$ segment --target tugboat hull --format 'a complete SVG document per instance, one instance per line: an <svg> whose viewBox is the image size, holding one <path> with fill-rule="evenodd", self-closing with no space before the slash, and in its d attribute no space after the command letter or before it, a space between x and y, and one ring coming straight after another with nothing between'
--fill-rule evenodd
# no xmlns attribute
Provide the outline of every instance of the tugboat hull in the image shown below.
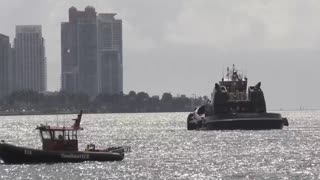
<svg viewBox="0 0 320 180"><path fill-rule="evenodd" d="M189 118L188 123L189 130L232 130L236 129L251 130L259 130L278 129L282 129L284 125L288 125L287 118L282 118L280 114L274 113L252 113L242 114L238 114L230 114L216 115L204 117L197 117Z"/></svg>
<svg viewBox="0 0 320 180"><path fill-rule="evenodd" d="M95 161L119 161L123 160L124 156L123 154L111 152L101 152L79 151L46 151L29 148L21 147L12 145L7 143L1 142L0 145L0 159L2 159L4 163L9 164L21 164L44 163L61 163L72 162Z"/></svg>

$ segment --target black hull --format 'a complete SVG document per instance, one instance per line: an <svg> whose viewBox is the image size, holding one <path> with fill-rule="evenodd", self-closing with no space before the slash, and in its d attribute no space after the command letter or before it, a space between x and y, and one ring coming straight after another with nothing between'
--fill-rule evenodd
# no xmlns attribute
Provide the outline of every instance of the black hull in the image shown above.
<svg viewBox="0 0 320 180"><path fill-rule="evenodd" d="M123 154L110 152L98 152L78 151L74 152L62 151L46 151L16 146L5 143L0 143L0 159L2 159L4 163L9 164L22 164L45 163L63 163L72 162L95 161L119 161L123 160L124 156Z"/></svg>
<svg viewBox="0 0 320 180"><path fill-rule="evenodd" d="M262 113L258 114L254 113L247 113L245 114L233 114L215 115L194 119L188 118L188 130L234 130L238 129L243 130L263 130L278 129L282 129L284 125L289 125L286 119L281 117L281 115L276 113Z"/></svg>
<svg viewBox="0 0 320 180"><path fill-rule="evenodd" d="M283 122L279 119L269 120L271 119L258 119L260 120L254 119L251 119L247 120L236 120L224 121L220 121L210 122L206 124L203 128L205 130L233 130L237 129L250 130L261 130L278 129L282 129L283 127Z"/></svg>

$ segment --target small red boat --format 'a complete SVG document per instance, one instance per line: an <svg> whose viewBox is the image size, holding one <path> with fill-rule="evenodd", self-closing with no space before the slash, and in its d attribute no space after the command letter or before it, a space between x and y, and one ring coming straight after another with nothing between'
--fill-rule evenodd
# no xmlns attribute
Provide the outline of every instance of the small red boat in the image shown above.
<svg viewBox="0 0 320 180"><path fill-rule="evenodd" d="M104 149L96 149L94 144L88 144L86 149L83 151L78 151L78 131L83 130L80 126L82 115L82 111L80 111L77 118L73 119L75 123L70 127L53 127L46 125L40 125L35 129L39 130L42 141L42 149L35 149L17 146L6 143L3 139L0 143L0 159L2 159L4 163L9 164L17 164L40 163L48 163L71 162L94 161L120 161L124 159L124 153L130 152L130 147L126 146L118 147L111 147Z"/></svg>

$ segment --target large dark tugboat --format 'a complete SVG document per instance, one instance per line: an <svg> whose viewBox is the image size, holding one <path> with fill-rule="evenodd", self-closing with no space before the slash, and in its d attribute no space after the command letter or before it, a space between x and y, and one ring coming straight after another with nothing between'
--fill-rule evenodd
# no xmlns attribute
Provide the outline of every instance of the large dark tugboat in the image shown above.
<svg viewBox="0 0 320 180"><path fill-rule="evenodd" d="M130 147L112 147L105 149L96 149L94 144L88 144L86 149L83 151L78 151L78 131L83 130L80 126L82 116L82 112L81 110L76 119L74 119L74 124L70 127L54 127L46 125L41 125L36 128L40 132L40 136L42 140L42 150L16 146L5 142L2 140L0 143L0 159L2 159L4 163L11 164L36 163L47 163L70 162L95 161L121 161L124 157L124 153L130 151Z"/></svg>
<svg viewBox="0 0 320 180"><path fill-rule="evenodd" d="M215 84L214 90L212 94L212 101L209 101L204 105L198 108L196 108L194 112L189 114L187 120L187 126L188 130L217 130L240 129L256 130L257 129L281 129L285 126L289 126L287 119L282 117L281 114L275 113L266 113L266 104L260 81L254 86L250 86L247 93L247 78L237 71L234 65L233 65L232 69L227 68L227 72L220 82Z"/></svg>

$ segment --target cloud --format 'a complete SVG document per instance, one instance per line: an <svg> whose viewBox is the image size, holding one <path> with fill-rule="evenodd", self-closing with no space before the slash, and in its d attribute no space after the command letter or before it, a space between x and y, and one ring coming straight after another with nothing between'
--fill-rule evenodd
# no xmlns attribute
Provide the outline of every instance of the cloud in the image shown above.
<svg viewBox="0 0 320 180"><path fill-rule="evenodd" d="M320 24L318 21L320 6L320 1L307 0L302 2L298 0L248 0L244 1L230 0L227 1L223 0L200 0L202 1L191 0L184 4L181 13L177 16L176 20L170 23L167 28L166 39L169 43L175 43L201 45L202 44L216 48L265 49L302 49L319 48L319 38Z"/></svg>

